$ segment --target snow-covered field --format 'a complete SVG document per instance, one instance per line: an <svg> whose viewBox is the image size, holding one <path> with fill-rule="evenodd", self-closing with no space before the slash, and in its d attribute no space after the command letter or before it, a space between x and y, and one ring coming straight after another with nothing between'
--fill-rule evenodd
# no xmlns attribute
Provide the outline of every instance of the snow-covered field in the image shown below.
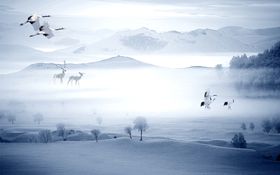
<svg viewBox="0 0 280 175"><path fill-rule="evenodd" d="M9 123L6 118L0 118L0 136L3 141L12 143L0 143L0 164L1 174L95 174L99 175L114 174L185 174L253 174L273 175L280 172L280 163L273 160L280 154L280 134L266 134L262 132L261 121L266 118L270 119L280 113L279 106L280 102L279 98L246 98L233 88L231 74L228 69L220 70L206 68L166 69L156 67L115 69L115 68L91 69L77 68L68 70L63 84L53 82L52 75L60 71L51 69L27 70L13 74L1 75L1 82L5 82L0 88L0 106L2 111L12 111L16 116L15 124ZM75 130L79 133L68 137L68 141L59 140L48 144L38 143L28 143L31 135L36 135L41 129L49 129L55 132L57 123L64 123L66 128ZM144 141L140 143L137 130L132 130L133 140L130 140L124 132L124 127L133 125L133 119L138 116L145 116L150 127L144 133ZM208 89L219 96L209 110L200 107L200 103L203 99L203 92ZM243 132L248 144L247 149L233 148L230 143L234 133ZM77 74L78 70L86 73L80 82L79 86L67 85L68 76ZM100 129L103 134L99 142L95 143L89 131L93 129ZM255 131L242 131L240 126L243 121L248 126L251 121L256 125ZM40 112L45 117L39 126L33 122L33 114ZM236 101L230 110L223 106L223 102L232 98ZM102 116L103 122L98 125L97 118ZM117 136L116 140L112 136Z"/></svg>
<svg viewBox="0 0 280 175"><path fill-rule="evenodd" d="M240 174L250 174L254 175L259 174L276 174L280 171L280 167L279 163L264 159L259 152L249 149L239 149L219 147L191 142L186 143L165 139L147 139L143 142L121 138L113 140L106 140L96 143L92 141L68 142L63 142L47 144L25 143L4 143L0 144L1 152L0 167L3 174L68 174L66 175L77 174L115 175L134 174L159 174L163 175L178 174L230 174L235 175Z"/></svg>

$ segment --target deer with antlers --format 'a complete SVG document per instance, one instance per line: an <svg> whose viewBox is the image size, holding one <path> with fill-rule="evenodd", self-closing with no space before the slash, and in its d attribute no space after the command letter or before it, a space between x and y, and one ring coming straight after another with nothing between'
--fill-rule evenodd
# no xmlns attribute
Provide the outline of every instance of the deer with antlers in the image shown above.
<svg viewBox="0 0 280 175"><path fill-rule="evenodd" d="M64 63L63 67L60 66L56 64L55 63L56 67L57 67L61 69L63 71L61 73L55 74L53 75L54 83L56 79L59 79L61 84L62 82L63 84L63 80L65 76L66 68L66 61L64 61Z"/></svg>
<svg viewBox="0 0 280 175"><path fill-rule="evenodd" d="M81 78L82 78L85 73L82 73L80 71L78 76L70 76L68 81L68 85L70 82L72 84L73 81L75 81L75 85L79 85L79 82Z"/></svg>

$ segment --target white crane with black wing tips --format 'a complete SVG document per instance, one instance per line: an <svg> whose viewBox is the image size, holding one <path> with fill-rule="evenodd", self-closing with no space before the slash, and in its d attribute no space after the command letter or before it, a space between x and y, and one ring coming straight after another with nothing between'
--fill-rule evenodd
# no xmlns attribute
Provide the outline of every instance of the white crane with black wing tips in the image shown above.
<svg viewBox="0 0 280 175"><path fill-rule="evenodd" d="M215 101L217 95L212 95L210 94L210 90L207 90L204 94L204 101L202 101L200 105L201 107L204 106L206 107L204 108L210 109L210 104Z"/></svg>
<svg viewBox="0 0 280 175"><path fill-rule="evenodd" d="M44 15L40 16L42 15L32 14L34 15L29 16L26 21L20 24L22 26L28 23L30 23L35 31L38 31L41 25L40 24L40 18L52 17L49 15Z"/></svg>
<svg viewBox="0 0 280 175"><path fill-rule="evenodd" d="M230 111L231 108L232 110L231 105L235 102L233 98L231 101L226 101L224 102L224 106L227 106Z"/></svg>
<svg viewBox="0 0 280 175"><path fill-rule="evenodd" d="M66 28L60 27L62 28L57 28L55 29L51 28L47 22L45 22L44 25L40 26L39 28L39 32L38 32L35 34L29 36L32 37L39 35L42 35L49 39L53 37L54 37L54 31L64 30Z"/></svg>

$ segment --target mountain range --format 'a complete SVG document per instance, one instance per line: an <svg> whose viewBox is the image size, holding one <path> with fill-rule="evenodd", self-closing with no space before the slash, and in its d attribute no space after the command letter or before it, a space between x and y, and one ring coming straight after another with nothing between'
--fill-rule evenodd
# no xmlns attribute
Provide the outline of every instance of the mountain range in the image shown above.
<svg viewBox="0 0 280 175"><path fill-rule="evenodd" d="M209 29L199 29L188 32L184 32L172 31L160 33L146 28L142 28L135 30L129 30L118 32L97 42L85 46L83 52L88 54L93 53L127 54L141 53L170 54L202 53L215 52L260 52L271 47L273 45L280 40L280 27L275 28L257 29L246 29L246 28L231 26L233 27L225 27L217 30Z"/></svg>
<svg viewBox="0 0 280 175"><path fill-rule="evenodd" d="M90 55L95 54L102 54L121 55L154 53L155 54L176 54L199 53L233 52L261 52L271 47L278 41L280 41L280 27L260 29L249 29L241 27L232 26L221 28L217 30L209 29L199 29L187 32L171 31L161 33L144 27L134 30L127 30L116 32L106 30L102 31L102 30L90 32L65 30L65 31L59 33L56 37L49 40L40 36L36 38L29 38L26 34L29 26L25 28L19 28L19 26L6 26L2 23L0 24L1 32L0 36L1 52L1 57L5 56L11 50L7 47L22 47L26 48L29 47L29 49L17 49L17 52L12 54L27 55L31 49L44 48L57 48L58 50L53 53L58 54L85 54ZM19 32L19 30L24 31L24 33ZM7 37L12 37L8 41Z"/></svg>
<svg viewBox="0 0 280 175"><path fill-rule="evenodd" d="M280 41L280 27L260 29L249 29L235 26L225 27L217 30L209 29L199 29L187 32L172 31L164 32L159 32L146 28L141 28L134 30L125 30L117 32L108 30L90 31L74 31L70 29L60 32L53 38L50 41L42 36L31 38L27 37L31 26L22 27L17 24L10 24L0 23L0 68L5 72L18 69L22 66L14 63L22 63L26 65L35 62L60 62L64 60L79 62L86 62L89 60L97 61L100 56L103 58L114 55L123 55L132 56L142 54L159 54L163 55L174 54L180 54L184 55L196 53L203 54L224 52L235 53L246 53L250 52L259 53L270 48L278 41ZM46 50L54 48L54 51L46 52ZM229 57L236 55L237 54L233 54Z"/></svg>

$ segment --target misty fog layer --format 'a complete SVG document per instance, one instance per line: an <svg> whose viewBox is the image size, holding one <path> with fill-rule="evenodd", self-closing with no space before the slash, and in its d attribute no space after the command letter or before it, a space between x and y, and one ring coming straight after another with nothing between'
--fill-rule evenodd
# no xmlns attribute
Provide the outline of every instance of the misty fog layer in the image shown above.
<svg viewBox="0 0 280 175"><path fill-rule="evenodd" d="M234 86L233 72L228 69L199 68L173 69L153 67L149 68L121 69L91 69L83 70L75 69L67 71L63 84L53 80L53 74L61 72L58 70L25 70L14 74L6 75L1 75L0 79L4 84L0 87L1 99L0 109L13 112L19 121L26 122L30 122L32 114L40 112L45 116L45 120L54 122L65 121L69 123L79 122L84 124L89 122L96 113L112 121L117 119L130 118L140 115L144 115L150 118L159 117L187 118L208 117L256 117L273 116L280 112L279 106L280 102L278 98L248 98L242 94ZM205 109L199 105L203 99L203 95L206 90L210 90L212 94L218 94L217 99L211 105L211 109ZM80 81L80 85L70 84L66 85L70 75L77 75L79 71L83 71L85 74ZM232 110L230 110L223 106L223 102L235 99ZM270 97L277 96L274 92L259 91L254 93L270 93Z"/></svg>

